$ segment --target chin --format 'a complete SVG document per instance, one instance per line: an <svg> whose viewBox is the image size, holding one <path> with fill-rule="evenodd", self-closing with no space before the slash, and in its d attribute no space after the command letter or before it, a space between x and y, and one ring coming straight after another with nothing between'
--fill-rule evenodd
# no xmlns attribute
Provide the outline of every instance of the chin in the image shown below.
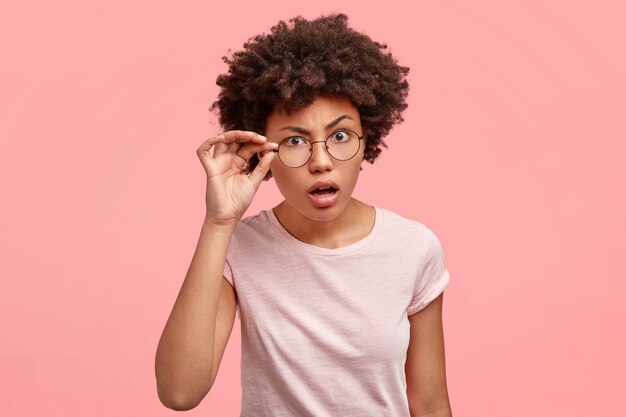
<svg viewBox="0 0 626 417"><path fill-rule="evenodd" d="M306 210L306 213L302 213L308 218L312 220L319 221L330 221L334 220L344 211L348 204L349 200L347 201L338 201L334 205L327 207L317 207L311 204L309 200L304 203L309 205Z"/></svg>

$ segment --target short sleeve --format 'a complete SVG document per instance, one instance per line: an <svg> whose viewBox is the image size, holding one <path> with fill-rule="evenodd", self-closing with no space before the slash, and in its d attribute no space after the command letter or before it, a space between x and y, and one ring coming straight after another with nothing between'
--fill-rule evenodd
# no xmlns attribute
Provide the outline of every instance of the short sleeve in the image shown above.
<svg viewBox="0 0 626 417"><path fill-rule="evenodd" d="M411 315L420 311L441 294L448 284L450 279L449 273L445 265L445 259L440 241L434 232L423 225L424 253L424 262L420 272L417 276L410 305L407 309L407 315Z"/></svg>

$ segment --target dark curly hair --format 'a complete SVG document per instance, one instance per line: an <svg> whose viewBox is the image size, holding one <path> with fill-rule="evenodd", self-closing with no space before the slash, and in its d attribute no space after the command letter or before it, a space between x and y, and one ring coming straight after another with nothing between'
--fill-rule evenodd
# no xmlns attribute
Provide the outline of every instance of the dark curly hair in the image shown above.
<svg viewBox="0 0 626 417"><path fill-rule="evenodd" d="M249 130L265 134L266 120L276 107L288 113L310 105L317 96L323 94L349 98L359 112L366 140L364 159L372 164L382 151L381 146L388 148L383 139L394 125L403 121L402 113L407 107L406 99L409 87L406 77L409 67L400 66L390 52L384 52L388 45L377 42L347 26L347 15L340 13L323 16L309 22L300 16L288 20L291 25L282 20L272 28L270 34L261 34L249 39L243 46L243 50L234 52L231 59L224 55L223 60L228 66L228 72L218 76L216 83L221 89L218 100L213 103L210 110L218 109L220 126L225 130ZM248 174L255 168L259 161L256 153L249 160L244 172ZM272 178L269 171L264 180Z"/></svg>

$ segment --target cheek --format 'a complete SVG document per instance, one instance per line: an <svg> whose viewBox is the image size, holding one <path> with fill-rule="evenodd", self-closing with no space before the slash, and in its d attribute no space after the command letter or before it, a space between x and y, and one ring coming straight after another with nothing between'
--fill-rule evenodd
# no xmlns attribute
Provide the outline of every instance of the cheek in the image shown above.
<svg viewBox="0 0 626 417"><path fill-rule="evenodd" d="M277 161L275 156L275 158L270 165L270 169L272 173L272 176L276 185L279 190L283 195L288 194L293 187L293 174L285 171L286 167L279 161Z"/></svg>
<svg viewBox="0 0 626 417"><path fill-rule="evenodd" d="M270 164L270 166L269 168L273 175L274 175L275 172L278 172L280 167L279 166L280 162L277 153L273 158Z"/></svg>
<svg viewBox="0 0 626 417"><path fill-rule="evenodd" d="M352 178L355 183L357 182L360 175L360 172L363 171L362 165L363 163L363 158L361 157L355 161L355 163L351 170L352 176Z"/></svg>
<svg viewBox="0 0 626 417"><path fill-rule="evenodd" d="M277 177L279 182L283 175L283 170L284 166L280 160L279 160L277 155L276 155L270 164L270 171L272 172L272 176L276 179Z"/></svg>

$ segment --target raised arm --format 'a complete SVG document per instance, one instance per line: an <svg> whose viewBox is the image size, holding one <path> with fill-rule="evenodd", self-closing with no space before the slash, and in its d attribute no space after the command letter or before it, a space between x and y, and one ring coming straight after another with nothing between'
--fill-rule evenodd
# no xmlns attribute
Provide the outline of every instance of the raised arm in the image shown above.
<svg viewBox="0 0 626 417"><path fill-rule="evenodd" d="M198 405L212 387L234 320L235 302L234 290L223 277L223 270L229 242L237 224L249 205L267 171L274 152L267 152L253 172L248 176L241 172L252 153L273 150L277 146L254 132L230 131L205 141L197 152L207 173L207 189L206 194L207 212L192 261L158 344L155 360L155 372L159 399L166 407L176 410L188 410ZM251 142L239 147L242 142ZM213 154L208 153L213 148Z"/></svg>

